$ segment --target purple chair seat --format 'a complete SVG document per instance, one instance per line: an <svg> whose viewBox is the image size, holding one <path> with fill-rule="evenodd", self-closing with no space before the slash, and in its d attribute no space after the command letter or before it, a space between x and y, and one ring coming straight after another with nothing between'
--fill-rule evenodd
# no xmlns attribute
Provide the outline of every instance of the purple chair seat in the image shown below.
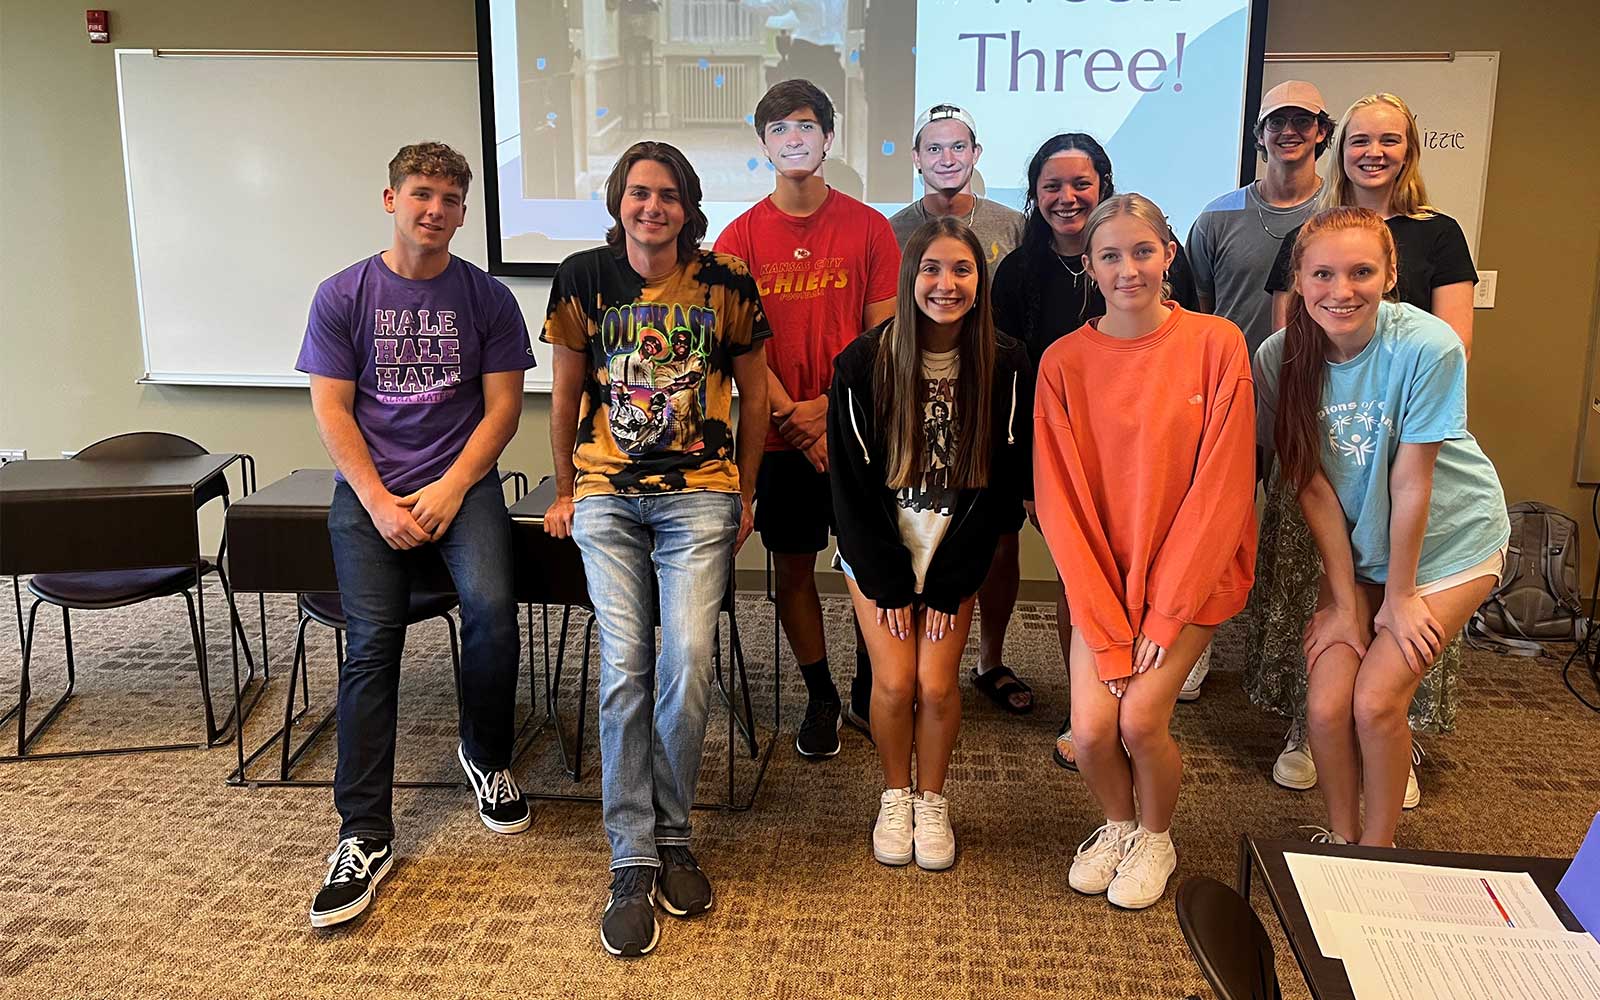
<svg viewBox="0 0 1600 1000"><path fill-rule="evenodd" d="M339 594L316 593L301 595L299 601L301 611L328 627L343 630L348 627ZM406 618L406 625L413 625L445 614L457 607L458 599L455 594L420 593L412 592Z"/></svg>
<svg viewBox="0 0 1600 1000"><path fill-rule="evenodd" d="M55 605L76 609L103 609L120 607L159 597L175 595L196 586L195 568L190 565L150 569L37 574L30 579L28 586L33 595ZM211 564L203 563L208 572Z"/></svg>

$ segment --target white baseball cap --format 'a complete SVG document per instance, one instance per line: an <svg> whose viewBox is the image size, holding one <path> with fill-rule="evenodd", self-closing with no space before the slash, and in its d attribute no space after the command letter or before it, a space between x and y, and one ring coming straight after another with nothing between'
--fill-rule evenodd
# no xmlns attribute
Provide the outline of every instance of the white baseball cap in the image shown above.
<svg viewBox="0 0 1600 1000"><path fill-rule="evenodd" d="M937 120L951 119L959 121L967 126L973 138L973 143L977 142L975 121L970 113L955 105L942 103L934 105L916 118L913 139L913 148L919 143L921 133L927 125Z"/></svg>

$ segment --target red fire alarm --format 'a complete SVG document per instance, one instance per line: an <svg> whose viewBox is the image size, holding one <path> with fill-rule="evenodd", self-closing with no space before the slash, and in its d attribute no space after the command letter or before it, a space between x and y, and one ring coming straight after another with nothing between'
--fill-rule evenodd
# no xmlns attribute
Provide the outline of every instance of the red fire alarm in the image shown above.
<svg viewBox="0 0 1600 1000"><path fill-rule="evenodd" d="M109 28L109 12L105 10L86 10L87 29L91 43L108 43L110 39Z"/></svg>

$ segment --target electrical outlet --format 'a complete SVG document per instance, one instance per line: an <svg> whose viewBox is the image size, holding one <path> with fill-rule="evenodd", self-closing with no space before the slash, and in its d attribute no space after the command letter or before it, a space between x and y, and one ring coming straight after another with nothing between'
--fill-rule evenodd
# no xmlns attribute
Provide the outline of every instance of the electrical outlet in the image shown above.
<svg viewBox="0 0 1600 1000"><path fill-rule="evenodd" d="M1485 271L1481 269L1478 273L1479 281L1474 288L1473 305L1475 309L1490 309L1494 307L1498 272L1493 270Z"/></svg>
<svg viewBox="0 0 1600 1000"><path fill-rule="evenodd" d="M27 453L26 449L0 449L0 464L16 461L27 460Z"/></svg>

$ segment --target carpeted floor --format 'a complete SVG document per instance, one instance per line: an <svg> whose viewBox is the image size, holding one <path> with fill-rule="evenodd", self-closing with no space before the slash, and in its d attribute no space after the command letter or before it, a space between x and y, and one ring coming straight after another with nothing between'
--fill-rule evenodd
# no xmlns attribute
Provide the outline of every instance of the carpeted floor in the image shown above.
<svg viewBox="0 0 1600 1000"><path fill-rule="evenodd" d="M841 755L822 764L801 761L791 747L803 700L791 655L784 649L783 728L753 810L696 812L696 850L719 893L715 911L689 924L665 918L659 950L644 961L620 962L602 953L595 932L607 885L607 849L595 803L539 800L527 834L502 838L484 829L460 788L397 792L400 860L366 918L333 932L312 932L305 913L335 839L336 818L326 789L227 786L233 748L0 764L0 995L8 997L673 997L1174 997L1207 992L1178 931L1171 900L1180 879L1204 873L1232 883L1240 833L1285 836L1323 816L1318 794L1283 791L1268 780L1285 724L1250 707L1239 687L1240 623L1220 632L1214 670L1200 702L1179 707L1175 724L1188 768L1174 830L1180 865L1166 900L1142 913L1118 912L1065 886L1071 851L1100 820L1080 779L1053 766L1048 754L1067 699L1050 607L1023 605L1012 626L1007 658L1037 689L1039 708L1027 719L1008 718L965 687L963 729L948 785L961 854L947 873L885 868L872 861L867 839L881 779L870 745L847 728ZM1399 840L1406 847L1570 856L1600 802L1600 723L1561 687L1558 661L1501 659L1469 653L1458 732L1426 741L1422 806L1404 819ZM112 743L183 741L198 731L199 701L181 601L74 617L79 694L34 749L46 752ZM402 692L399 776L454 780L455 712L444 627L433 622L412 631ZM592 695L583 783L560 774L553 733L541 731L517 767L530 792L598 793ZM771 735L771 607L752 595L739 604L762 738ZM253 746L277 727L294 630L291 601L268 602L275 680L246 730ZM35 702L53 697L64 679L60 619L43 609L36 655ZM717 703L711 721L701 799L725 795L727 714ZM333 652L328 632L312 628L312 719L330 702ZM15 704L20 659L14 639L0 647L0 704ZM834 663L850 663L846 603L827 600ZM1307 995L1270 912L1257 904L1275 939L1287 997ZM210 587L216 690L227 690L227 653ZM332 771L332 739L323 737L296 773L319 778ZM567 673L560 704L569 723L576 705L577 673ZM743 757L734 774L747 790L755 767ZM0 729L0 748L15 745L14 721Z"/></svg>

